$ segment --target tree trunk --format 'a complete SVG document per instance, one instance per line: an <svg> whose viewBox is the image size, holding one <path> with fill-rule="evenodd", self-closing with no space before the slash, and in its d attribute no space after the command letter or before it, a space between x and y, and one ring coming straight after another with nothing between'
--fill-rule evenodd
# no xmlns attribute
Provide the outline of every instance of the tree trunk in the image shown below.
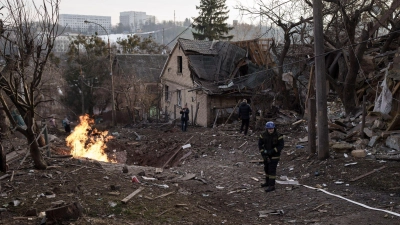
<svg viewBox="0 0 400 225"><path fill-rule="evenodd" d="M9 122L7 118L7 116L3 108L0 108L0 128L1 136L8 134L10 132L9 129Z"/></svg>
<svg viewBox="0 0 400 225"><path fill-rule="evenodd" d="M41 152L39 148L38 142L35 141L35 135L32 133L28 131L27 138L29 144L30 142L30 153L32 158L34 162L34 165L36 169L45 169L47 168L47 164L45 160L43 158Z"/></svg>
<svg viewBox="0 0 400 225"><path fill-rule="evenodd" d="M350 48L349 57L349 68L348 73L345 80L343 91L343 98L342 100L345 108L346 114L355 113L357 109L356 102L356 80L360 66L359 66L362 62L367 43L366 40L368 40L368 34L366 30L363 30L361 36L361 42L358 46L354 52L354 48Z"/></svg>

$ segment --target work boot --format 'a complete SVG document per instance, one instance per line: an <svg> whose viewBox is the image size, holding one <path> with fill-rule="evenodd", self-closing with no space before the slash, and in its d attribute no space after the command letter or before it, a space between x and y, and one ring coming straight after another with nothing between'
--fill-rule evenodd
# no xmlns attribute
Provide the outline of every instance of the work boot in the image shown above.
<svg viewBox="0 0 400 225"><path fill-rule="evenodd" d="M269 182L269 178L267 176L266 181L266 182L262 184L261 183L261 187L268 187L269 185L268 186Z"/></svg>
<svg viewBox="0 0 400 225"><path fill-rule="evenodd" d="M267 186L269 187L265 189L265 192L270 192L275 190L275 187L273 186Z"/></svg>

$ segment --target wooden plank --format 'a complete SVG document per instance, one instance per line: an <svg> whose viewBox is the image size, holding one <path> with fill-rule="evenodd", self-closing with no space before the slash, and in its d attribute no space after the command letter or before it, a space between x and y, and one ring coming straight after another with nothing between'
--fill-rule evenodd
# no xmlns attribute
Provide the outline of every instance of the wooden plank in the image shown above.
<svg viewBox="0 0 400 225"><path fill-rule="evenodd" d="M6 174L2 176L1 175L0 180L2 180L10 176L10 174Z"/></svg>
<svg viewBox="0 0 400 225"><path fill-rule="evenodd" d="M400 161L400 155L375 155L375 157L377 160L381 160L396 161Z"/></svg>
<svg viewBox="0 0 400 225"><path fill-rule="evenodd" d="M395 117L394 117L386 130L387 131L393 130L397 128L399 126L400 118L400 113L397 113Z"/></svg>
<svg viewBox="0 0 400 225"><path fill-rule="evenodd" d="M328 121L328 126L330 129L334 129L339 130L345 133L346 133L346 132L345 128L339 125L329 122Z"/></svg>
<svg viewBox="0 0 400 225"><path fill-rule="evenodd" d="M392 95L396 95L395 94L398 90L400 87L400 82L398 82L395 87L394 87L392 91Z"/></svg>
<svg viewBox="0 0 400 225"><path fill-rule="evenodd" d="M265 161L261 160L250 160L249 163L262 163Z"/></svg>
<svg viewBox="0 0 400 225"><path fill-rule="evenodd" d="M213 126L214 129L216 126L216 122L219 115L220 109L218 109L216 115L215 120Z"/></svg>
<svg viewBox="0 0 400 225"><path fill-rule="evenodd" d="M17 150L7 154L6 156L7 162L8 163L10 163L18 159L23 157L25 154L29 154L26 152L30 152L25 149L26 150Z"/></svg>
<svg viewBox="0 0 400 225"><path fill-rule="evenodd" d="M183 147L179 147L179 149L165 162L162 168L163 170L167 164L177 155L182 148ZM184 145L191 140L194 136L190 136L192 137L188 139L184 144Z"/></svg>
<svg viewBox="0 0 400 225"><path fill-rule="evenodd" d="M136 190L129 195L123 199L120 201L125 204L133 197L144 189L144 187L140 187L140 188Z"/></svg>
<svg viewBox="0 0 400 225"><path fill-rule="evenodd" d="M170 192L169 192L161 195L153 198L153 200L156 199L165 197L174 193L174 191Z"/></svg>
<svg viewBox="0 0 400 225"><path fill-rule="evenodd" d="M230 115L224 124L225 126L234 112L235 112L237 107L238 107L241 102L242 101L238 101L238 102Z"/></svg>
<svg viewBox="0 0 400 225"><path fill-rule="evenodd" d="M362 178L376 172L377 171L381 170L387 167L385 166L383 166L377 169L375 169L367 173L352 179L349 181L353 181L352 182Z"/></svg>

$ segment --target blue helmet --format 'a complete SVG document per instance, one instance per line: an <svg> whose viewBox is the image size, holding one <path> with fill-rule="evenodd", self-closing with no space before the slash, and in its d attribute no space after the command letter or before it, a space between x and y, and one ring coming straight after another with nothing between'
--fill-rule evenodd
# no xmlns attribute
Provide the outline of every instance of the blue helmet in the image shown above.
<svg viewBox="0 0 400 225"><path fill-rule="evenodd" d="M266 123L265 128L268 129L274 129L275 128L275 124L271 121L270 121Z"/></svg>

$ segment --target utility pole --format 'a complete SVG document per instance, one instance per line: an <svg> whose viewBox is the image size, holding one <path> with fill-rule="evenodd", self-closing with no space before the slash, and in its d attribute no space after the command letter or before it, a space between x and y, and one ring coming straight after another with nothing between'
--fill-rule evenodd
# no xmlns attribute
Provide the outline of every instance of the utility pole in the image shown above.
<svg viewBox="0 0 400 225"><path fill-rule="evenodd" d="M318 159L323 160L329 158L329 144L328 133L327 110L326 85L325 63L325 59L323 41L323 31L322 8L322 0L313 0L314 31L315 63L315 71L316 93L317 124L318 146Z"/></svg>
<svg viewBox="0 0 400 225"><path fill-rule="evenodd" d="M80 79L81 93L82 109L82 115L86 114L85 113L84 100L84 92L83 90L84 84L82 70L81 68L80 71Z"/></svg>
<svg viewBox="0 0 400 225"><path fill-rule="evenodd" d="M262 33L262 19L261 6L260 7L260 36Z"/></svg>

